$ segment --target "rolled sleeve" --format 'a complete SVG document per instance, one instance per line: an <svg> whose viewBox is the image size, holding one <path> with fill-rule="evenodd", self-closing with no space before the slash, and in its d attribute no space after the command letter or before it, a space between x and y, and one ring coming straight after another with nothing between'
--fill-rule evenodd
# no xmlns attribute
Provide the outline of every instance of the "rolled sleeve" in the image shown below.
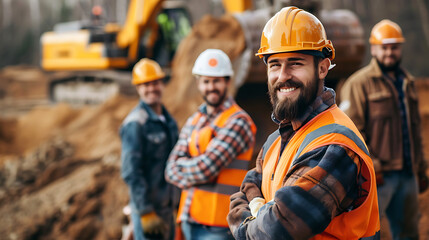
<svg viewBox="0 0 429 240"><path fill-rule="evenodd" d="M256 218L246 218L249 220L230 226L236 239L308 239L319 233L323 232L335 216L354 207L353 203L360 198L358 173L361 165L361 160L355 153L338 145L329 145L309 152L300 157L297 164L293 167L282 188L278 189L273 200L268 202L260 209ZM244 199L248 198L234 194L235 197L231 203L231 210L237 212L241 209L241 218L246 216Z"/></svg>
<svg viewBox="0 0 429 240"><path fill-rule="evenodd" d="M185 139L190 135L183 134L178 144L173 152L170 156L166 172L167 181L181 188L185 189L196 185L210 182L216 178L221 170L240 154L248 150L254 143L254 137L247 119L243 118L234 118L218 131L216 136L211 140L205 152L196 157L192 157L184 156L185 146L187 149L187 138L185 143Z"/></svg>

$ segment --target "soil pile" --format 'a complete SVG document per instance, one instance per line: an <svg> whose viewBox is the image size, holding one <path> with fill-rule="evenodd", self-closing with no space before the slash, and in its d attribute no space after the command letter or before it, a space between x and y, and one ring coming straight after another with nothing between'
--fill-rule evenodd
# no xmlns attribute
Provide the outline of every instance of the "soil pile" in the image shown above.
<svg viewBox="0 0 429 240"><path fill-rule="evenodd" d="M47 77L43 72L38 69L31 66L20 65L16 66L11 66L0 70L0 99L5 100L3 99L18 100L35 99L46 98L48 89L47 86L48 81Z"/></svg>
<svg viewBox="0 0 429 240"><path fill-rule="evenodd" d="M238 21L232 15L225 15L220 18L216 18L207 14L197 23L193 27L191 32L182 42L177 50L175 57L172 63L172 69L171 80L166 89L163 100L168 109L178 120L178 124L182 126L186 120L197 108L202 103L202 99L197 89L196 82L192 74L192 68L195 61L201 52L209 48L213 48L220 49L226 53L233 62L244 50L246 45L244 34ZM231 93L234 93L233 84L231 84Z"/></svg>
<svg viewBox="0 0 429 240"><path fill-rule="evenodd" d="M120 162L120 140L118 134L119 126L126 115L137 103L137 99L120 96L116 96L102 105L77 109L65 104L37 107L28 113L15 118L2 118L0 123L0 236L4 239L120 239L124 220L122 209L128 202L127 188L119 176Z"/></svg>
<svg viewBox="0 0 429 240"><path fill-rule="evenodd" d="M49 104L48 97L48 83L49 81L47 75L43 73L40 69L31 66L20 65L16 66L11 66L6 68L0 69L0 110L0 116L7 116L19 114L27 111L36 106Z"/></svg>

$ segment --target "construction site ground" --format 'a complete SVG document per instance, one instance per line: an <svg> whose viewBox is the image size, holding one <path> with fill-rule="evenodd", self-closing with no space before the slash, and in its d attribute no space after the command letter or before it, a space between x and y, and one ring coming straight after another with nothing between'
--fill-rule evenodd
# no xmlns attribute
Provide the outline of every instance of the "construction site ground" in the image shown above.
<svg viewBox="0 0 429 240"><path fill-rule="evenodd" d="M90 106L72 106L63 103L53 104L48 100L47 87L48 81L45 73L35 67L23 66L12 66L0 70L0 239L120 239L123 226L127 220L121 211L128 201L128 194L126 186L120 177L120 141L118 133L121 122L137 102L137 98L118 95L113 97L103 104ZM429 157L429 79L418 79L417 84L419 93L425 155ZM421 212L420 231L421 239L429 239L429 191L419 196ZM262 116L255 116L261 112L266 115L267 109L257 109L262 107L247 100L242 100L243 106L256 120ZM267 122L259 122L259 138L265 137L276 127ZM172 110L179 123L183 124L186 116L183 116ZM194 110L196 103L177 102ZM382 232L382 239L390 239L386 232ZM171 94L166 96L169 102L174 101ZM383 228L387 222L383 219ZM263 91L262 96L267 96Z"/></svg>

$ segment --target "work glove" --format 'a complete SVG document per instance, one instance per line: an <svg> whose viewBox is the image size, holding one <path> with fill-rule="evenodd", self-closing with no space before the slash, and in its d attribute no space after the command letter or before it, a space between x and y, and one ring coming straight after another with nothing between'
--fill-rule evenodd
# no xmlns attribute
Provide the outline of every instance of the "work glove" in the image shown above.
<svg viewBox="0 0 429 240"><path fill-rule="evenodd" d="M259 197L255 197L257 198L252 199L250 203L249 202L249 207L251 211L252 216L257 217L257 214L259 210L265 203L265 199Z"/></svg>
<svg viewBox="0 0 429 240"><path fill-rule="evenodd" d="M162 236L163 233L168 230L166 224L155 212L151 212L142 216L141 217L141 222L143 229L144 234L153 236L156 235Z"/></svg>
<svg viewBox="0 0 429 240"><path fill-rule="evenodd" d="M423 193L424 192L428 189L429 185L429 180L427 175L423 172L424 173L420 173L418 176L419 193Z"/></svg>

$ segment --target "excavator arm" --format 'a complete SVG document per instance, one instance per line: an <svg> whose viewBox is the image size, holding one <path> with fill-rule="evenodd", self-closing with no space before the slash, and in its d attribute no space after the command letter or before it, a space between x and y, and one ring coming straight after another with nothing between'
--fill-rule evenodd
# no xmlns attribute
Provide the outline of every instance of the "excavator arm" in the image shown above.
<svg viewBox="0 0 429 240"><path fill-rule="evenodd" d="M117 45L121 48L129 48L128 55L129 59L134 63L137 59L137 55L139 43L143 32L152 25L156 24L154 19L156 15L159 11L162 5L163 0L131 0L129 7L128 12L127 18L123 28L119 32L117 36L116 41Z"/></svg>
<svg viewBox="0 0 429 240"><path fill-rule="evenodd" d="M222 0L222 3L226 12L229 13L233 14L236 13L241 13L247 10L253 9L252 8L252 0Z"/></svg>

